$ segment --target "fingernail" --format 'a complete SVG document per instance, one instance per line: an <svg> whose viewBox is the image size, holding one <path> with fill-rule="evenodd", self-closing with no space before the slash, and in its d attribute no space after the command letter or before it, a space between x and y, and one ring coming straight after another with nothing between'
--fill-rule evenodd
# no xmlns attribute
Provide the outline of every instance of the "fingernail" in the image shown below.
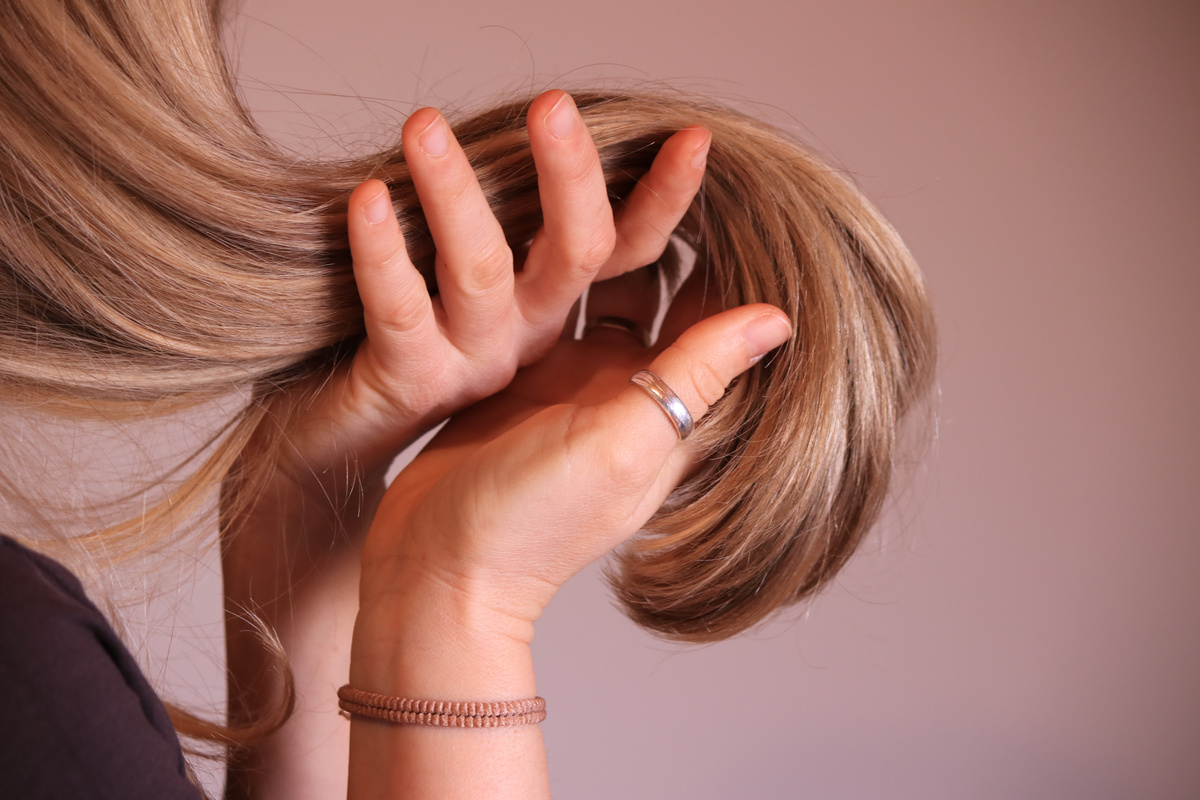
<svg viewBox="0 0 1200 800"><path fill-rule="evenodd" d="M790 324L781 316L774 314L763 314L750 322L744 330L744 336L751 359L752 364L756 363L767 353L788 341L792 332Z"/></svg>
<svg viewBox="0 0 1200 800"><path fill-rule="evenodd" d="M442 117L438 115L418 136L418 142L422 150L429 156L436 157L444 155L448 149L448 142L447 127Z"/></svg>
<svg viewBox="0 0 1200 800"><path fill-rule="evenodd" d="M385 189L377 193L377 195L366 203L363 208L363 215L368 223L374 225L384 222L393 212L390 200L389 192Z"/></svg>
<svg viewBox="0 0 1200 800"><path fill-rule="evenodd" d="M707 157L711 143L711 133L707 138L704 144L694 150L691 159L691 165L698 170L705 168Z"/></svg>
<svg viewBox="0 0 1200 800"><path fill-rule="evenodd" d="M578 118L576 106L569 94L564 94L545 117L544 123L549 131L558 138L565 139L574 131Z"/></svg>

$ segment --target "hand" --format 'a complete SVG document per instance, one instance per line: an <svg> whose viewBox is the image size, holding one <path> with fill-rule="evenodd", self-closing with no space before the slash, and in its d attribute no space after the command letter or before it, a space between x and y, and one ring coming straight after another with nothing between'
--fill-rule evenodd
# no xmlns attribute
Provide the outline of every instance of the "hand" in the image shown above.
<svg viewBox="0 0 1200 800"><path fill-rule="evenodd" d="M627 382L633 371L648 366L677 392L697 420L721 396L730 381L791 334L785 316L772 306L754 305L723 312L692 325L667 349L647 351L617 331L596 340L564 341L544 360L522 372L508 390L457 417L399 477L384 496L364 548L359 626L364 640L381 635L384 642L358 643L362 654L386 649L389 632L406 630L397 620L433 605L440 620L469 626L468 638L504 636L526 642L532 637L532 625L559 586L572 575L640 530L694 464L698 454L680 441L659 407L643 390ZM437 638L453 641L453 629L442 624Z"/></svg>
<svg viewBox="0 0 1200 800"><path fill-rule="evenodd" d="M436 272L439 294L431 298L410 260L384 184L368 180L353 193L349 206L349 231L356 279L365 312L366 338L349 365L328 382L309 411L295 423L285 467L298 482L346 472L346 458L354 459L360 473L384 470L396 452L445 416L506 386L518 367L535 361L553 345L573 304L593 279L621 274L657 260L700 185L710 136L703 128L684 129L667 140L649 172L615 215L609 201L596 149L569 95L554 90L539 97L530 107L527 126L538 175L545 224L534 238L520 272L514 272L513 257L470 166L441 115L429 108L416 112L403 127L403 147L437 250Z"/></svg>

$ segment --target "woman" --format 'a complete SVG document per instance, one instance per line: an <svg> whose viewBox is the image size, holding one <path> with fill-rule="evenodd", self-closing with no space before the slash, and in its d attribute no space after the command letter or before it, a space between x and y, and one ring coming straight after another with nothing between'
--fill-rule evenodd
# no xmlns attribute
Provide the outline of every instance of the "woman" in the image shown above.
<svg viewBox="0 0 1200 800"><path fill-rule="evenodd" d="M728 111L677 98L550 94L490 111L451 130L436 111L419 111L404 125L402 149L347 163L302 163L264 140L238 102L219 49L219 9L197 0L29 0L0 6L4 294L4 390L10 404L110 417L168 412L243 388L255 394L187 481L151 514L79 539L96 564L146 546L221 483L233 727L208 732L241 745L232 764L230 794L297 796L349 779L351 796L534 796L548 792L528 644L535 619L563 580L650 523L654 532L625 551L618 591L635 621L673 637L707 641L732 634L824 585L855 548L885 496L896 424L930 382L933 331L918 274L895 234L845 180L773 131ZM5 729L31 733L6 745L0 784L31 796L62 792L164 797L192 793L160 707L115 638L60 569L6 543L8 595L6 677L24 688ZM280 637L306 705L350 675L340 703L350 716L348 757L327 746L312 779L287 755L346 722L333 714L300 716L266 740L290 694L278 664L244 622L248 612ZM571 307L587 285L659 261L678 293L656 342L647 347L649 282L628 277L595 292L585 339L559 338ZM508 386L506 391L458 416L385 493L381 477L394 453L437 421ZM325 625L338 605L359 609L348 660ZM484 720L455 705L438 713L398 700L492 703L487 720L521 724L476 730ZM679 288L678 250L697 256L692 276ZM204 733L199 720L175 713L180 731Z"/></svg>

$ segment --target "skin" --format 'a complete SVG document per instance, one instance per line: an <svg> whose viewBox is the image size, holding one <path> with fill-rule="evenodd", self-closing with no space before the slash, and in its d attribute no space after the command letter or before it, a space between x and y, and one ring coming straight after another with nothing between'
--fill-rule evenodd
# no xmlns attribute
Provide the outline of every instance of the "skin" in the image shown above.
<svg viewBox="0 0 1200 800"><path fill-rule="evenodd" d="M599 279L593 313L614 313L648 322L639 277L619 277L657 259L701 183L710 134L694 127L673 135L627 202L611 208L594 146L568 95L553 90L532 103L528 122L545 219L519 272L470 168L439 113L429 108L415 113L403 127L405 153L438 249L438 295L431 298L408 258L384 185L368 180L349 199L349 232L368 336L346 368L333 377L289 433L291 445L265 489L240 517L224 516L225 552L232 713L250 718L268 704L274 682L260 647L241 620L249 609L279 633L295 674L298 705L288 725L231 768L229 797L337 797L349 787L349 797L536 797L550 794L539 727L479 731L391 725L355 717L349 725L336 711L336 687L346 682L365 690L410 697L453 700L515 700L537 694L529 648L535 621L562 582L638 530L695 461L655 403L627 377L647 364L676 390L697 420L736 375L791 334L782 312L759 304L707 316L699 291L673 306L658 347L649 350L621 331L599 330L579 343L563 336L564 323L583 290ZM453 420L385 492L381 477L397 451L445 417L475 403Z"/></svg>

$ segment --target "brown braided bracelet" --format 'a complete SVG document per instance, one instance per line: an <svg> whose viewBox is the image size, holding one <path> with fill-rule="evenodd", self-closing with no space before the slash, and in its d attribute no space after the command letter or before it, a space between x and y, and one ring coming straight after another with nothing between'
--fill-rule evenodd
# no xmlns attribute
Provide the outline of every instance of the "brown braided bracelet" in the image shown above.
<svg viewBox="0 0 1200 800"><path fill-rule="evenodd" d="M541 723L546 717L545 702L541 697L512 701L480 702L460 702L416 700L367 692L345 685L338 690L339 708L350 714L385 720L393 723L471 728L509 727Z"/></svg>

